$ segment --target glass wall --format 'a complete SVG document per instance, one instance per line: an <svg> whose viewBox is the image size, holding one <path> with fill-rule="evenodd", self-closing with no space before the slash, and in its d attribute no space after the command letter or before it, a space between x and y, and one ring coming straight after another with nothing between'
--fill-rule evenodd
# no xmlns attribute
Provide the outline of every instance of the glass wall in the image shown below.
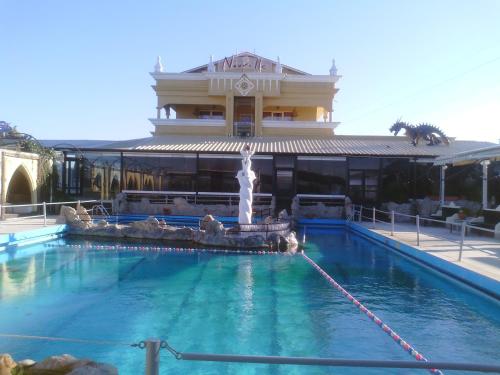
<svg viewBox="0 0 500 375"><path fill-rule="evenodd" d="M236 176L239 169L241 169L241 157L236 155L213 155L199 154L198 171L198 191L205 192L239 192L239 185Z"/></svg>
<svg viewBox="0 0 500 375"><path fill-rule="evenodd" d="M99 199L110 199L114 198L116 194L120 192L121 170L119 153L109 153L85 152L83 159L83 169L81 187L81 194L88 198Z"/></svg>
<svg viewBox="0 0 500 375"><path fill-rule="evenodd" d="M160 191L195 191L196 187L196 154L154 154L137 156L133 154L125 154L123 160L123 170L125 182L124 190L131 190Z"/></svg>
<svg viewBox="0 0 500 375"><path fill-rule="evenodd" d="M263 156L255 155L252 159L252 168L256 175L256 179L254 183L254 192L259 193L273 193L273 156Z"/></svg>
<svg viewBox="0 0 500 375"><path fill-rule="evenodd" d="M345 194L346 190L346 162L345 158L311 157L297 157L297 193L302 194Z"/></svg>
<svg viewBox="0 0 500 375"><path fill-rule="evenodd" d="M379 187L379 177L381 160L379 158L357 157L349 158L349 194L354 203L365 202L375 203L378 199Z"/></svg>

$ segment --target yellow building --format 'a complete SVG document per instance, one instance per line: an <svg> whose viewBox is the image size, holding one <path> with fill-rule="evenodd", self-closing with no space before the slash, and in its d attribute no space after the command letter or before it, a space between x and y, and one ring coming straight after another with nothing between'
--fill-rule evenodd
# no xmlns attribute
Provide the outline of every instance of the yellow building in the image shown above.
<svg viewBox="0 0 500 375"><path fill-rule="evenodd" d="M333 122L333 98L338 90L335 86L339 78L333 65L328 75L312 75L280 63L279 58L276 62L248 52L244 52L180 73L165 72L159 59L152 74L156 82L153 87L157 96L157 117L150 120L155 126L154 135L174 135L263 136L332 136L338 123Z"/></svg>

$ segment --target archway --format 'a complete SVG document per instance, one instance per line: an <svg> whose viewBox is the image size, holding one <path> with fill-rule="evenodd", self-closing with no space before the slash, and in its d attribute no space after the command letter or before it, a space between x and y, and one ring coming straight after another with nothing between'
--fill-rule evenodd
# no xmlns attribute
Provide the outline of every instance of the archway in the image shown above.
<svg viewBox="0 0 500 375"><path fill-rule="evenodd" d="M20 166L16 170L12 176L9 183L6 198L6 202L12 204L27 204L32 203L32 188L31 183L26 171Z"/></svg>

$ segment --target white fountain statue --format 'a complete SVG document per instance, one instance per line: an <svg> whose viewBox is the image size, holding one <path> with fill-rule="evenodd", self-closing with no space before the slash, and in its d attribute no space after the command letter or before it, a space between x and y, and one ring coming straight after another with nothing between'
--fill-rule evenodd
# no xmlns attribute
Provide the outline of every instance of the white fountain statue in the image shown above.
<svg viewBox="0 0 500 375"><path fill-rule="evenodd" d="M253 189L253 182L256 178L255 173L251 169L251 157L254 153L247 144L240 152L243 158L242 161L242 169L238 172L236 178L239 180L240 188L239 215L238 220L239 224L252 224L252 211Z"/></svg>

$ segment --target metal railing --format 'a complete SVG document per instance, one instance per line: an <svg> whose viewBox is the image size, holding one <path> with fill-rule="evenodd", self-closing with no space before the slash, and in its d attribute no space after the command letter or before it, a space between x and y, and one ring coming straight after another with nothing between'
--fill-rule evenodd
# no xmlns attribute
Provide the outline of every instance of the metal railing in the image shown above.
<svg viewBox="0 0 500 375"><path fill-rule="evenodd" d="M0 223L4 224L19 223L38 218L43 218L43 225L47 226L47 217L51 210L56 215L56 207L59 206L66 205L70 206L73 205L77 206L81 204L100 202L96 200L78 200L76 201L50 202L45 202L30 204L8 204L0 205ZM11 218L6 218L8 210L19 211L18 208L31 208L30 212L11 213L17 215L25 215L23 216L18 216Z"/></svg>
<svg viewBox="0 0 500 375"><path fill-rule="evenodd" d="M466 220L450 221L439 220L426 217L422 217L419 215L411 215L397 212L393 210L389 212L378 209L374 207L369 208L362 205L353 205L353 222L357 216L357 221L361 222L365 219L371 221L372 225L372 229L376 229L376 223L390 224L390 235L394 237L395 229L395 217L398 216L410 218L410 222L415 222L415 234L417 246L420 246L421 226L421 222L437 223L449 227L451 232L454 226L460 228L459 247L458 261L462 261L463 250L467 229L472 229L489 233L494 235L499 233L498 231L469 224ZM379 213L390 219L386 221L377 218L377 213ZM367 210L370 215L369 217L364 214Z"/></svg>
<svg viewBox="0 0 500 375"><path fill-rule="evenodd" d="M467 362L408 360L384 360L362 359L305 357L249 355L181 352L172 347L168 342L159 338L151 338L138 342L124 342L120 341L72 338L26 335L0 333L2 338L38 341L61 342L69 344L103 346L127 347L133 349L145 350L144 375L158 375L160 371L160 356L162 351L170 353L177 361L219 362L226 363L291 365L360 368L426 369L433 373L440 374L442 370L452 370L489 373L500 373L500 364L471 363Z"/></svg>
<svg viewBox="0 0 500 375"><path fill-rule="evenodd" d="M234 192L203 192L181 191L152 191L130 190L124 190L125 195L128 202L139 202L144 198L148 199L149 203L153 205L163 205L174 204L174 199L179 197L185 199L187 203L194 204L216 205L218 204L227 205L231 207L239 204L239 193ZM256 206L270 206L272 202L272 193L253 193L253 204Z"/></svg>

